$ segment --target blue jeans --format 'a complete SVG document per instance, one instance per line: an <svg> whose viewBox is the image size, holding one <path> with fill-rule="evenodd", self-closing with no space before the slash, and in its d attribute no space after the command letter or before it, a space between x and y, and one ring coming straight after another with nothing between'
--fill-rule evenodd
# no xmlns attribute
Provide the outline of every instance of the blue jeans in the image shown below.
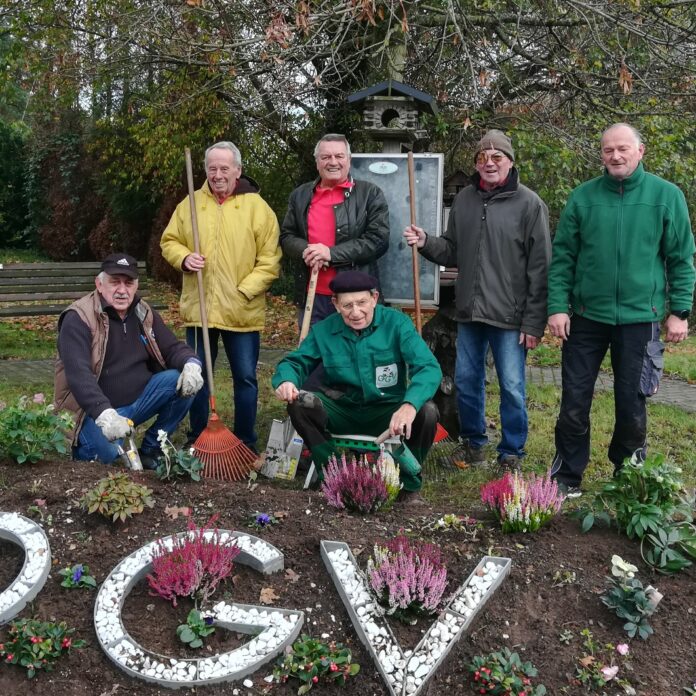
<svg viewBox="0 0 696 696"><path fill-rule="evenodd" d="M455 375L460 432L461 437L468 440L472 447L479 448L487 444L485 409L485 395L486 355L489 344L492 351L500 388L500 402L501 440L497 448L500 457L507 455L523 456L528 432L525 386L525 368L526 350L519 342L520 330L503 329L478 322L458 323L457 347Z"/></svg>
<svg viewBox="0 0 696 696"><path fill-rule="evenodd" d="M140 396L135 402L115 409L120 415L131 419L136 427L156 415L156 420L148 429L142 441L141 448L143 452L156 456L161 453L157 438L158 430L164 430L170 435L174 432L190 408L193 398L178 398L176 392L176 385L181 372L171 369L153 375ZM84 460L96 459L107 464L116 460L119 456L117 446L122 444L122 439L111 443L107 440L93 418L86 417L84 421L78 437L78 444L73 450L73 459Z"/></svg>
<svg viewBox="0 0 696 696"><path fill-rule="evenodd" d="M208 328L212 363L214 368L218 352L218 344L220 336L231 368L234 391L234 434L247 445L254 448L257 438L255 426L257 408L258 388L256 374L260 345L260 332L238 332L213 328ZM194 398L190 411L190 426L189 439L195 440L206 427L209 416L209 391L207 381L207 371L204 369L204 386ZM186 341L196 351L200 360L205 364L202 328L189 326L186 330Z"/></svg>

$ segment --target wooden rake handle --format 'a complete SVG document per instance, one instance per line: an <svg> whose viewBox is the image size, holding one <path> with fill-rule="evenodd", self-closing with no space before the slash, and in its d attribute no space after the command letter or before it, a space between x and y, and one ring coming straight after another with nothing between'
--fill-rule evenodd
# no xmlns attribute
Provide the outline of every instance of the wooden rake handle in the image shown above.
<svg viewBox="0 0 696 696"><path fill-rule="evenodd" d="M312 268L308 288L302 324L300 334L299 341L300 345L309 332L311 322L311 318L316 292L319 268L316 266Z"/></svg>
<svg viewBox="0 0 696 696"><path fill-rule="evenodd" d="M211 411L215 414L215 391L208 327L207 314L203 281L202 270L196 271L200 313L208 386L209 391ZM194 245L194 252L200 255L200 243L196 209L190 148L186 147L185 152L186 170Z"/></svg>
<svg viewBox="0 0 696 696"><path fill-rule="evenodd" d="M414 292L415 325L420 336L422 333L422 324L420 294L419 269L419 263L417 245L413 244L411 247L412 253L412 268ZM410 216L410 224L415 226L416 220L415 186L414 163L413 153L409 150L407 159L409 186Z"/></svg>

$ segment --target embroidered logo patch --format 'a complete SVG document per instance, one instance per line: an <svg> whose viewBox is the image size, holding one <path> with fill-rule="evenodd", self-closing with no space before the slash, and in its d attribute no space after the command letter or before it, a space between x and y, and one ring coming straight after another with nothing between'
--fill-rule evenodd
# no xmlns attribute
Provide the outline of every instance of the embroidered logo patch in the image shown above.
<svg viewBox="0 0 696 696"><path fill-rule="evenodd" d="M385 366L376 366L376 381L375 386L379 389L395 386L398 381L398 368L396 363Z"/></svg>

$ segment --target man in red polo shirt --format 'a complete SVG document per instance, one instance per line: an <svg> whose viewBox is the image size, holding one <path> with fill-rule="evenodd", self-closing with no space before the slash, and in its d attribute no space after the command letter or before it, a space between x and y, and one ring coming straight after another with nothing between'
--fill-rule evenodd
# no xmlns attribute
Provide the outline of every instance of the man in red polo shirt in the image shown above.
<svg viewBox="0 0 696 696"><path fill-rule="evenodd" d="M335 312L331 299L329 284L336 274L348 270L360 270L378 278L377 259L387 251L389 239L389 218L387 202L380 188L368 182L354 179L350 173L351 148L345 136L339 134L327 134L318 141L314 152L319 178L296 188L290 195L288 209L281 228L280 243L285 255L299 262L295 283L294 299L299 308L299 322L302 322L310 272L313 267L319 267L317 288L312 315L312 324Z"/></svg>

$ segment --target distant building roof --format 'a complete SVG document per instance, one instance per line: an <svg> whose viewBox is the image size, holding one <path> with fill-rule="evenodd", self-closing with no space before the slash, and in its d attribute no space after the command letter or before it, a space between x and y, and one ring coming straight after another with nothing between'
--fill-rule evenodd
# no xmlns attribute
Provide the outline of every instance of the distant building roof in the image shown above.
<svg viewBox="0 0 696 696"><path fill-rule="evenodd" d="M438 111L436 100L430 95L408 85L395 80L390 79L376 84L349 95L347 99L348 103L359 103L369 97L376 96L403 96L412 98L417 102L419 111L426 111L433 115L437 115Z"/></svg>

